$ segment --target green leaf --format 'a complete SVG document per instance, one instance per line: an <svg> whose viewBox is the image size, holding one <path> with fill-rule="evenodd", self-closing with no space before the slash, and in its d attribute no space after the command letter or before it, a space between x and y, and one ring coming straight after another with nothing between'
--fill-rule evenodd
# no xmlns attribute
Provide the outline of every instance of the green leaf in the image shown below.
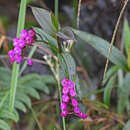
<svg viewBox="0 0 130 130"><path fill-rule="evenodd" d="M18 120L15 114L11 112L7 111L9 110L3 109L0 111L0 118L6 119L10 119L15 121L16 123Z"/></svg>
<svg viewBox="0 0 130 130"><path fill-rule="evenodd" d="M114 86L115 88L114 84L114 80L115 82L116 75L113 75L110 79L105 87L104 92L104 102L108 107L110 104L110 100L112 89Z"/></svg>
<svg viewBox="0 0 130 130"><path fill-rule="evenodd" d="M34 2L36 0L27 0L27 4L30 4Z"/></svg>
<svg viewBox="0 0 130 130"><path fill-rule="evenodd" d="M129 87L130 83L130 73L127 73L124 80L124 84L122 88L121 86L121 91L124 93L128 95L130 94L130 85Z"/></svg>
<svg viewBox="0 0 130 130"><path fill-rule="evenodd" d="M66 27L64 28L59 32L56 33L56 35L60 38L64 40L74 40L75 42L75 38L71 28L70 27Z"/></svg>
<svg viewBox="0 0 130 130"><path fill-rule="evenodd" d="M42 35L41 36L41 32L40 34L41 29L36 27L32 28L35 30L36 34L36 39L38 40L37 43L41 46L47 49L51 52L52 52L49 45L45 43L48 42L46 38ZM43 51L40 51L44 53L42 54L45 55L47 53ZM44 43L43 41L44 39ZM40 32L39 30L40 29Z"/></svg>
<svg viewBox="0 0 130 130"><path fill-rule="evenodd" d="M15 109L14 108L14 112L13 112L17 120L18 122L19 120L19 115L17 110Z"/></svg>
<svg viewBox="0 0 130 130"><path fill-rule="evenodd" d="M20 85L21 86L18 86L20 92L23 92L30 95L31 96L37 99L40 99L40 96L38 92L33 88Z"/></svg>
<svg viewBox="0 0 130 130"><path fill-rule="evenodd" d="M0 84L3 86L8 84L8 86L11 80L11 71L7 68L0 67Z"/></svg>
<svg viewBox="0 0 130 130"><path fill-rule="evenodd" d="M67 66L69 77L69 79L73 81L73 79L76 74L76 65L74 60L72 56L68 53L63 53L62 55L64 58L65 62Z"/></svg>
<svg viewBox="0 0 130 130"><path fill-rule="evenodd" d="M126 107L128 115L130 115L130 103L129 96L126 101Z"/></svg>
<svg viewBox="0 0 130 130"><path fill-rule="evenodd" d="M116 66L112 66L108 71L106 74L105 78L103 82L104 85L114 73L115 74L119 69L119 67L115 65Z"/></svg>
<svg viewBox="0 0 130 130"><path fill-rule="evenodd" d="M8 90L5 94L4 92L5 95L2 99L0 103L0 107L1 109L6 100L9 95L9 94Z"/></svg>
<svg viewBox="0 0 130 130"><path fill-rule="evenodd" d="M58 33L59 29L60 31L60 26L57 19L56 18L53 13L51 13L51 17L52 23Z"/></svg>
<svg viewBox="0 0 130 130"><path fill-rule="evenodd" d="M118 105L118 113L121 114L122 114L125 108L129 106L126 106L129 104L126 102L130 102L129 98L130 92L130 73L127 73L124 80L122 81L124 81L123 85L119 87L118 96L119 96Z"/></svg>
<svg viewBox="0 0 130 130"><path fill-rule="evenodd" d="M31 106L31 101L29 97L24 93L18 91L16 94L16 99L23 102L25 104L30 108Z"/></svg>
<svg viewBox="0 0 130 130"><path fill-rule="evenodd" d="M41 41L44 40L43 42L44 44L44 41L47 42L50 47L53 51L54 52L58 52L58 49L57 40L50 35L48 34L43 30L39 28L34 27L36 28L33 29L37 32L36 33L40 35L42 39L41 40Z"/></svg>
<svg viewBox="0 0 130 130"><path fill-rule="evenodd" d="M51 16L51 12L50 12L46 10L41 8L31 7L32 9L33 14L40 25L46 33L53 35L55 34L56 30L53 25L52 23Z"/></svg>
<svg viewBox="0 0 130 130"><path fill-rule="evenodd" d="M67 65L62 55L60 53L58 56L60 67L59 71L60 77L60 79L62 79L66 77L67 78L69 78L68 69L67 70Z"/></svg>
<svg viewBox="0 0 130 130"><path fill-rule="evenodd" d="M56 84L56 81L52 75L41 75L40 78L41 82L44 82L46 84Z"/></svg>
<svg viewBox="0 0 130 130"><path fill-rule="evenodd" d="M48 93L50 92L48 88L45 84L44 81L42 82L39 80L32 80L24 84L24 86L29 87L31 87L35 89L38 89L46 93L46 94L50 94Z"/></svg>
<svg viewBox="0 0 130 130"><path fill-rule="evenodd" d="M77 74L75 82L76 88L78 95L80 98L81 100L82 98L84 95L83 96L82 92L79 80L78 76Z"/></svg>
<svg viewBox="0 0 130 130"><path fill-rule="evenodd" d="M128 120L128 121L123 129L124 130L130 130L130 120Z"/></svg>
<svg viewBox="0 0 130 130"><path fill-rule="evenodd" d="M130 47L130 29L127 19L125 19L124 26L124 34L125 48L128 55L128 47Z"/></svg>
<svg viewBox="0 0 130 130"><path fill-rule="evenodd" d="M23 103L19 101L15 101L15 108L20 110L24 112L26 112L26 108L24 104Z"/></svg>
<svg viewBox="0 0 130 130"><path fill-rule="evenodd" d="M93 47L103 55L106 57L107 57L109 48L110 46L110 44L106 41L101 38L91 34L81 31L73 29L72 29L75 34L76 35L81 39L89 44ZM128 70L127 66L127 62L125 57L117 48L113 46L112 49L110 56L110 61L115 64L126 70Z"/></svg>
<svg viewBox="0 0 130 130"><path fill-rule="evenodd" d="M11 130L8 124L4 121L0 119L0 129L5 130Z"/></svg>
<svg viewBox="0 0 130 130"><path fill-rule="evenodd" d="M39 75L34 73L30 74L24 76L19 79L18 84L19 85L29 82L29 81L39 79Z"/></svg>

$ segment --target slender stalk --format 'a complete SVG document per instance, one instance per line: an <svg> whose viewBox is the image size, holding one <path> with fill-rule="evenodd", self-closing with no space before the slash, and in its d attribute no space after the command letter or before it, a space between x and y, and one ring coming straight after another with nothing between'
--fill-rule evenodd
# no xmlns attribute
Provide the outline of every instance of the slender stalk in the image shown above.
<svg viewBox="0 0 130 130"><path fill-rule="evenodd" d="M55 0L55 16L58 20L59 14L59 1L57 0Z"/></svg>
<svg viewBox="0 0 130 130"><path fill-rule="evenodd" d="M59 69L59 64L57 62L57 78L56 76L58 85L59 92L60 102L61 105L62 101L62 96L60 82ZM66 130L65 117L62 117L63 129L64 130Z"/></svg>
<svg viewBox="0 0 130 130"><path fill-rule="evenodd" d="M62 98L61 89L60 82L59 69L59 64L57 61L57 69L56 67L57 71L57 74L55 74L53 69L51 68L53 73L54 73L55 76L57 80L58 86L59 91L60 103L62 103ZM59 15L59 11L58 13L59 7L59 1L57 0L55 0L55 16L58 20ZM63 129L64 130L66 130L65 119L65 117L62 117Z"/></svg>
<svg viewBox="0 0 130 130"><path fill-rule="evenodd" d="M77 20L78 8L78 0L73 0L73 18L72 25L75 29L77 26Z"/></svg>
<svg viewBox="0 0 130 130"><path fill-rule="evenodd" d="M117 32L120 22L126 7L129 0L125 0L124 5L121 11L116 24L113 34L112 39L110 45L110 47L108 51L107 59L104 71L103 81L104 81L106 74L109 62L110 52L111 54L113 43L114 45L114 42Z"/></svg>
<svg viewBox="0 0 130 130"><path fill-rule="evenodd" d="M31 109L32 115L37 124L39 128L39 130L43 130L41 125L39 121L35 112L31 106Z"/></svg>
<svg viewBox="0 0 130 130"><path fill-rule="evenodd" d="M32 58L33 55L37 47L38 46L33 46L27 58ZM20 71L19 75L21 75L27 66L27 61L25 61Z"/></svg>
<svg viewBox="0 0 130 130"><path fill-rule="evenodd" d="M9 111L11 111L12 112L14 108L15 99L17 84L19 72L19 64L15 64L17 63L15 62L14 61L12 74L11 85L10 93L9 106ZM17 34L17 36L18 38L21 31L24 27L25 20L26 8L26 0L21 0L20 9L18 21Z"/></svg>
<svg viewBox="0 0 130 130"><path fill-rule="evenodd" d="M80 13L81 4L82 0L77 1L79 0L73 0L73 26L72 24L73 27L78 29L79 27ZM72 49L72 53L73 55L76 59L80 67L81 65L83 72L83 73L88 84L88 87L89 85L92 92L93 90L93 86L88 75L88 73L83 66L81 59L79 58L78 57L76 53L76 51L73 47Z"/></svg>
<svg viewBox="0 0 130 130"><path fill-rule="evenodd" d="M79 28L80 17L80 13L81 5L82 0L79 0L78 6L78 10L77 19L77 28Z"/></svg>

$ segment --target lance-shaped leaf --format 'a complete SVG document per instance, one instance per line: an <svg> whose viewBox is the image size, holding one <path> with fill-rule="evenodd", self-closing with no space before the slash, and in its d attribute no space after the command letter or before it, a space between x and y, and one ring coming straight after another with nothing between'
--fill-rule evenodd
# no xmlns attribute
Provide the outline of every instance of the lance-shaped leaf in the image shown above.
<svg viewBox="0 0 130 130"><path fill-rule="evenodd" d="M50 12L47 10L40 8L32 7L32 11L36 19L40 25L43 29L45 32L46 30L46 33L53 35L55 35L53 34L57 31L52 22L52 17L51 12Z"/></svg>
<svg viewBox="0 0 130 130"><path fill-rule="evenodd" d="M9 126L4 120L0 120L0 129L5 130L11 130Z"/></svg>
<svg viewBox="0 0 130 130"><path fill-rule="evenodd" d="M128 121L123 129L124 130L129 130L130 128L130 120L128 120Z"/></svg>
<svg viewBox="0 0 130 130"><path fill-rule="evenodd" d="M128 55L128 49L130 46L130 28L127 20L125 18L124 27L124 34L125 48Z"/></svg>
<svg viewBox="0 0 130 130"><path fill-rule="evenodd" d="M75 34L76 35L82 40L88 43L89 44L103 55L106 57L107 57L109 48L110 48L110 44L105 40L101 38L91 34L81 31L73 29L72 29ZM127 65L127 61L125 57L117 48L113 46L112 49L110 56L110 58L109 58L111 62L117 65L126 70L128 70Z"/></svg>
<svg viewBox="0 0 130 130"><path fill-rule="evenodd" d="M74 80L73 79L76 74L76 65L74 60L72 56L68 53L63 53L62 55L64 59L67 66L69 76L70 80Z"/></svg>
<svg viewBox="0 0 130 130"><path fill-rule="evenodd" d="M114 88L114 82L116 77L116 73L115 76L114 74L108 82L104 90L104 103L109 106L110 104L110 98L112 90L113 86Z"/></svg>
<svg viewBox="0 0 130 130"><path fill-rule="evenodd" d="M116 73L119 69L119 67L115 65L116 66L113 66L110 68L106 74L105 79L104 78L103 84L104 84L110 79L112 75Z"/></svg>
<svg viewBox="0 0 130 130"><path fill-rule="evenodd" d="M128 103L126 102L130 102L129 98L130 92L130 73L127 73L123 81L124 81L123 85L121 86L119 86L119 90L118 95L119 99L118 100L118 113L121 114L122 114L125 108L127 107L128 109Z"/></svg>

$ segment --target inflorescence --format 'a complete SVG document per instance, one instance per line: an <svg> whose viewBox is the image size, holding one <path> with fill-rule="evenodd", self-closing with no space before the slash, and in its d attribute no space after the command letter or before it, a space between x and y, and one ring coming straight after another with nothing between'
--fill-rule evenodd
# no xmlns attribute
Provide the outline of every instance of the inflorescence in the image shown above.
<svg viewBox="0 0 130 130"><path fill-rule="evenodd" d="M17 37L13 39L13 43L14 49L13 49L8 52L8 56L10 57L10 63L13 63L15 60L17 64L20 64L21 63L23 58L22 57L23 49L28 45L32 45L33 41L34 43L34 38L36 34L34 30L30 30L28 31L24 29L23 29L20 34L20 38L17 38ZM28 65L32 65L32 60L28 58L27 61Z"/></svg>
<svg viewBox="0 0 130 130"><path fill-rule="evenodd" d="M85 119L87 118L87 115L80 111L80 109L78 105L78 102L75 97L77 96L77 95L76 91L74 87L75 87L75 84L71 81L65 78L61 81L62 87L63 85L62 91L62 95L63 93L62 98L62 102L60 106L62 113L61 111L61 116L64 117L69 113L67 109L67 104L68 106L70 102L73 108L73 112L79 116L80 118Z"/></svg>

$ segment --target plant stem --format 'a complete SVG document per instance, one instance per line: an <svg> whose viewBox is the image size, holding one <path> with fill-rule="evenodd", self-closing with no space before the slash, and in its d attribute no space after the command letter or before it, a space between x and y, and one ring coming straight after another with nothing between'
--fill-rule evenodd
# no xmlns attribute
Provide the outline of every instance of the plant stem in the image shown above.
<svg viewBox="0 0 130 130"><path fill-rule="evenodd" d="M59 70L59 65L57 65L57 76L58 74L57 79L58 87L59 91L60 103L61 104L62 103L62 99L61 88L60 83ZM64 130L66 130L65 119L65 117L62 117L63 129ZM58 64L58 63L57 62L57 64Z"/></svg>
<svg viewBox="0 0 130 130"><path fill-rule="evenodd" d="M33 55L37 48L37 46L33 46L27 58L32 58ZM20 71L19 76L21 75L27 66L27 61L25 61Z"/></svg>
<svg viewBox="0 0 130 130"><path fill-rule="evenodd" d="M79 0L78 6L78 10L77 19L77 28L79 28L80 16L80 14L81 2L83 0Z"/></svg>
<svg viewBox="0 0 130 130"><path fill-rule="evenodd" d="M39 130L43 130L41 125L37 117L36 113L31 106L31 109L32 115L37 124L39 128Z"/></svg>
<svg viewBox="0 0 130 130"><path fill-rule="evenodd" d="M77 26L77 20L78 8L78 0L73 0L73 18L72 25L75 29Z"/></svg>
<svg viewBox="0 0 130 130"><path fill-rule="evenodd" d="M59 69L59 64L56 60L57 64L56 62L57 66L56 68L57 70L57 74L55 74L53 69L51 68L53 73L55 76L57 80L58 86L59 91L60 103L62 103L62 98L61 89L60 82ZM57 0L55 0L55 16L58 20L59 15L59 11L58 13L59 7L59 1ZM63 129L64 130L66 130L65 119L65 117L62 117Z"/></svg>
<svg viewBox="0 0 130 130"><path fill-rule="evenodd" d="M9 106L9 111L11 111L12 112L14 108L15 99L17 84L19 72L19 64L18 64L15 62L14 61L12 74L11 85L10 93ZM26 0L21 0L20 9L18 23L17 32L17 36L18 38L21 31L24 27L25 20L26 8Z"/></svg>
<svg viewBox="0 0 130 130"><path fill-rule="evenodd" d="M58 13L59 9L59 1L57 0L55 0L55 16L58 20L59 15L59 11Z"/></svg>

